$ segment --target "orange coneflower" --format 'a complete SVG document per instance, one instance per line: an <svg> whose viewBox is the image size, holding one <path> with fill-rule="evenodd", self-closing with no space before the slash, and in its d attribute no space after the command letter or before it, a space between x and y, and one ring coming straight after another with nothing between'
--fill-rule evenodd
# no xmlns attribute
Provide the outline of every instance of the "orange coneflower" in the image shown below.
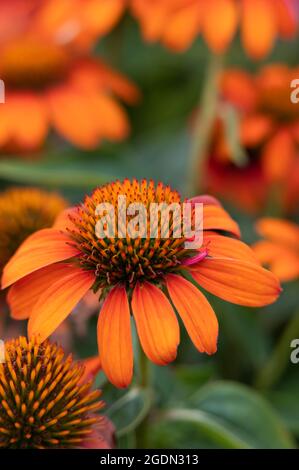
<svg viewBox="0 0 299 470"><path fill-rule="evenodd" d="M0 448L29 448L34 449L57 448L111 448L112 432L112 426L108 421L95 412L105 406L99 399L101 392L97 390L91 391L93 377L100 367L92 360L86 361L86 365L74 362L71 356L64 358L64 351L54 343L47 341L41 343L36 339L28 341L24 336L5 342L5 362L0 365Z"/></svg>
<svg viewBox="0 0 299 470"><path fill-rule="evenodd" d="M128 103L134 103L138 98L138 91L132 83L97 59L71 51L66 46L43 40L37 35L25 34L0 46L0 75L5 83L5 102L0 108L1 127L0 132L0 145L3 151L30 151L40 148L52 126L63 137L78 147L89 149L97 146L103 139L114 140L122 140L128 136L130 125L125 111L118 101L118 97Z"/></svg>
<svg viewBox="0 0 299 470"><path fill-rule="evenodd" d="M265 238L265 240L258 241L253 247L254 250L261 263L267 265L272 272L275 273L282 282L290 281L299 278L299 226L292 222L283 219L267 218L263 218L257 222L256 227L259 234Z"/></svg>
<svg viewBox="0 0 299 470"><path fill-rule="evenodd" d="M126 209L131 202L142 203L147 209L151 203L182 204L179 194L161 183L155 185L153 181L124 180L99 187L79 206L71 211L69 217L61 217L55 228L40 231L28 238L5 267L2 282L2 289L11 286L8 296L8 301L15 318L24 318L24 313L30 313L28 328L29 336L39 335L43 339L47 338L69 314L80 299L91 289L98 293L104 301L98 320L98 343L102 368L111 382L119 387L126 387L132 379L133 359L130 312L132 311L143 350L149 359L159 365L164 365L175 359L179 338L179 326L173 307L177 310L194 344L199 351L214 354L217 347L218 323L214 312L207 299L195 284L229 302L250 306L261 306L274 302L280 293L280 288L277 278L261 266L250 248L242 242L219 233L227 233L239 237L239 228L217 201L209 197L201 197L191 200L191 204L203 202L204 236L203 247L196 251L185 247L186 238L173 236L176 226L171 225L168 238L161 237L161 225L158 238L151 238L148 231L141 237L97 237L96 229L100 216L96 215L98 204L111 204L116 210L119 194L126 197Z"/></svg>
<svg viewBox="0 0 299 470"><path fill-rule="evenodd" d="M262 207L271 188L275 185L280 189L282 206L291 209L299 198L298 184L299 176L299 140L298 136L299 122L299 105L292 103L290 97L292 80L299 76L299 67L289 69L287 65L274 64L263 67L257 75L252 75L242 70L235 69L226 71L222 78L222 90L223 106L233 106L237 111L240 119L239 128L240 143L245 150L245 157L239 163L229 147L224 124L220 118L217 123L211 145L207 171L207 189L218 194L222 194L235 201L238 193L238 201L247 207L253 209L258 209Z"/></svg>
<svg viewBox="0 0 299 470"><path fill-rule="evenodd" d="M130 0L133 13L140 21L144 37L148 42L160 41L173 50L180 51L187 49L198 35L202 34L211 49L217 53L223 53L229 46L236 34L240 25L242 41L245 49L252 58L261 58L268 54L272 48L277 37L290 38L294 36L297 30L296 5L296 0L164 0Z"/></svg>

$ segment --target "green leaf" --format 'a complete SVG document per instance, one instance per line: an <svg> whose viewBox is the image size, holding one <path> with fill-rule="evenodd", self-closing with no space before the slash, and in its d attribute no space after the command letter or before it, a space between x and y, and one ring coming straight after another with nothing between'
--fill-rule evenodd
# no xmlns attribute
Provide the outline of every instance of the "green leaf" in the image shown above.
<svg viewBox="0 0 299 470"><path fill-rule="evenodd" d="M292 448L294 443L292 438L269 403L260 395L255 391L246 386L231 382L215 382L202 388L192 397L191 404L199 409L213 416L216 421L224 426L229 430L237 434L240 439L247 443L248 447L257 448Z"/></svg>
<svg viewBox="0 0 299 470"><path fill-rule="evenodd" d="M127 434L132 432L143 420L148 413L152 404L153 398L152 390L138 387L134 387L118 400L107 410L107 414L116 426L118 437L122 437Z"/></svg>
<svg viewBox="0 0 299 470"><path fill-rule="evenodd" d="M152 427L149 434L152 446L178 448L227 448L231 449L246 448L291 448L295 446L293 439L266 400L249 388L232 382L215 382L204 386L196 392L186 405L165 411L159 416L157 421Z"/></svg>

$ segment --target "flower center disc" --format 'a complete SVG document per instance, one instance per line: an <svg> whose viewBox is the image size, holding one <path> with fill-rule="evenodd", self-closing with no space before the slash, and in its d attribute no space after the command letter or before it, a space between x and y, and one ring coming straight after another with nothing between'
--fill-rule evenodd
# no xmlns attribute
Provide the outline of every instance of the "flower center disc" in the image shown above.
<svg viewBox="0 0 299 470"><path fill-rule="evenodd" d="M158 236L153 239L150 235L150 229L152 222L150 207L151 203L166 203L167 207L174 202L182 206L180 195L161 183L155 186L153 181L126 180L122 182L115 182L96 189L92 195L86 198L84 204L79 207L78 213L72 220L74 227L69 229L71 236L81 252L80 263L85 269L94 270L97 280L95 288L106 288L121 282L125 283L128 287L133 287L137 281L149 280L158 282L167 272L172 272L178 269L185 258L191 255L191 250L186 250L184 246L185 238L176 236L175 230L177 223L173 213L169 212L169 219L163 217L161 211L158 220ZM144 229L144 236L131 237L128 235L124 237L119 237L120 226L117 226L116 234L113 238L108 236L101 238L97 237L95 227L101 216L95 214L99 204L110 204L117 212L118 202L118 196L126 196L126 209L132 203L141 203L146 210L145 224L146 228L137 225L137 229ZM168 237L163 236L162 224L169 221L168 229L169 233ZM135 215L126 215L126 227L132 221ZM109 218L107 224L111 224Z"/></svg>

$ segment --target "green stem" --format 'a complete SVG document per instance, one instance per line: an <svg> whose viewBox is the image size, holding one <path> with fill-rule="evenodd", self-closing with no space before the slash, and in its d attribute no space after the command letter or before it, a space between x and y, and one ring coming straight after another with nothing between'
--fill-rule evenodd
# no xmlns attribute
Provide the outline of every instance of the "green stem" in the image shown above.
<svg viewBox="0 0 299 470"><path fill-rule="evenodd" d="M189 170L187 186L187 196L194 196L198 190L202 190L206 161L208 154L208 150L215 120L218 101L219 79L223 64L223 56L219 55L211 54L204 84L196 116L193 134L193 140L189 160Z"/></svg>
<svg viewBox="0 0 299 470"><path fill-rule="evenodd" d="M278 382L282 376L290 360L290 355L291 351L290 347L291 341L299 336L299 310L293 316L285 328L271 356L263 368L258 375L255 382L257 388L264 389L268 389Z"/></svg>
<svg viewBox="0 0 299 470"><path fill-rule="evenodd" d="M150 388L150 364L140 345L139 365L140 383L140 387L146 389ZM147 414L139 425L136 430L136 438L137 448L145 449L147 448L148 426L149 414Z"/></svg>

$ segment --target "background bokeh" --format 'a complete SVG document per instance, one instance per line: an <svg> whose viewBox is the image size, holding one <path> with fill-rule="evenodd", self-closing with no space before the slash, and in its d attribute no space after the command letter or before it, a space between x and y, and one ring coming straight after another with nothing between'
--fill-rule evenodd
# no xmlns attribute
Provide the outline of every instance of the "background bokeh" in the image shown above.
<svg viewBox="0 0 299 470"><path fill-rule="evenodd" d="M250 309L229 304L214 297L209 298L218 316L220 333L218 351L214 356L208 357L197 352L183 330L177 361L166 368L150 365L154 385L151 390L134 387L127 391L115 390L100 373L96 382L103 390L103 397L107 404L106 413L116 425L119 448L145 445L160 448L237 448L241 447L262 448L296 447L299 439L299 366L290 362L290 340L299 337L299 308L298 279L283 284L283 293L276 304L263 309ZM178 54L159 44L148 44L142 38L137 22L129 13L125 14L111 32L95 42L89 54L102 60L127 77L139 88L141 95L138 102L126 108L131 126L130 136L122 142L103 141L92 150L81 150L51 131L45 144L36 151L27 153L25 158L20 153L1 151L0 168L1 191L13 186L34 186L58 191L72 204L77 203L96 186L115 179L127 177L149 178L166 183L188 195L188 157L192 143L192 128L211 53L200 36L189 49ZM56 337L80 359L96 355L96 329L97 313L91 305L87 313L74 312L72 321L59 330ZM299 38L286 42L278 41L270 55L257 62L247 57L237 37L224 56L224 67L237 67L255 73L265 64L281 62L293 67L298 66ZM239 223L244 240L250 245L259 239L253 225L259 217L278 213L273 205L250 211L224 199L223 204ZM9 319L6 311L0 335L12 334L15 322ZM150 406L151 411L147 421L148 429L144 432L139 425ZM280 214L285 218L299 222L298 211L294 210L291 214Z"/></svg>

